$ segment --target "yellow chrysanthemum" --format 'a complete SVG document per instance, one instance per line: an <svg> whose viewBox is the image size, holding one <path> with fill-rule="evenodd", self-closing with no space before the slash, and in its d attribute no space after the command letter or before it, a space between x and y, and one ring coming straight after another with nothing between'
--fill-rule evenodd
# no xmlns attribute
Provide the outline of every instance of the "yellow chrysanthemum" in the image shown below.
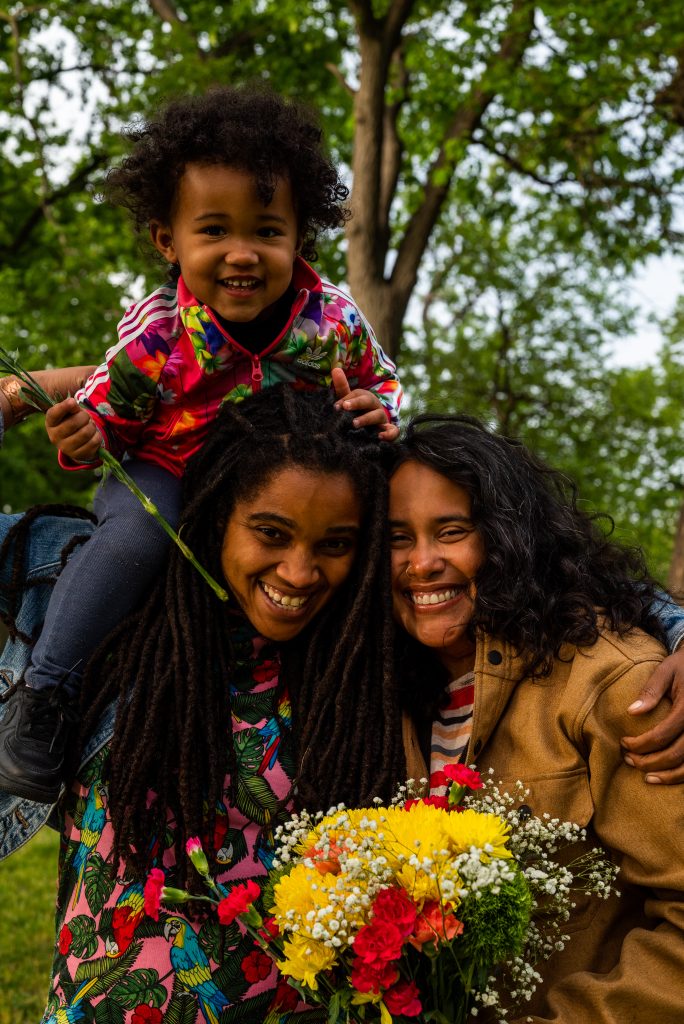
<svg viewBox="0 0 684 1024"><path fill-rule="evenodd" d="M418 803L412 806L408 811L392 807L383 812L386 820L378 827L383 832L385 852L391 863L399 863L400 860L416 855L421 861L426 858L435 859L445 847L444 821L449 817L448 812L432 806Z"/></svg>
<svg viewBox="0 0 684 1024"><path fill-rule="evenodd" d="M440 900L440 889L436 871L427 873L405 863L396 871L395 876L396 883L403 888L421 910L425 901Z"/></svg>
<svg viewBox="0 0 684 1024"><path fill-rule="evenodd" d="M319 972L327 970L333 966L336 960L336 955L333 949L313 940L296 937L284 943L283 949L284 959L278 966L281 973L292 977L315 991L319 987L316 976Z"/></svg>
<svg viewBox="0 0 684 1024"><path fill-rule="evenodd" d="M325 876L314 869L307 868L304 864L296 866L289 874L282 877L274 888L274 898L275 902L274 915L281 929L289 924L306 922L308 912L317 910L327 905L329 901ZM334 878L330 875L330 879L334 884Z"/></svg>
<svg viewBox="0 0 684 1024"><path fill-rule="evenodd" d="M321 843L321 836L325 835L330 842L341 843L353 829L357 834L357 840L372 834L373 830L366 825L362 826L361 822L370 821L378 821L381 813L376 808L368 809L358 808L335 812L322 819L297 848L296 852L301 855L306 855L309 851L319 848Z"/></svg>
<svg viewBox="0 0 684 1024"><path fill-rule="evenodd" d="M506 846L510 826L496 815L468 809L460 813L447 814L444 826L444 831L449 848L456 854L465 852L473 846L483 851L483 860L490 858L508 859L513 856Z"/></svg>

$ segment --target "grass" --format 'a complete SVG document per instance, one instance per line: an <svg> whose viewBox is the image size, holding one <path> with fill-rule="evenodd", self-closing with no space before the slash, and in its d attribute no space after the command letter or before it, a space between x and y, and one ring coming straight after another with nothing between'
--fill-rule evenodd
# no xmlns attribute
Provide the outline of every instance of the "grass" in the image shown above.
<svg viewBox="0 0 684 1024"><path fill-rule="evenodd" d="M43 828L27 845L0 864L0 1024L39 1024L46 1004L54 941L54 912L57 872L58 834L49 828Z"/></svg>

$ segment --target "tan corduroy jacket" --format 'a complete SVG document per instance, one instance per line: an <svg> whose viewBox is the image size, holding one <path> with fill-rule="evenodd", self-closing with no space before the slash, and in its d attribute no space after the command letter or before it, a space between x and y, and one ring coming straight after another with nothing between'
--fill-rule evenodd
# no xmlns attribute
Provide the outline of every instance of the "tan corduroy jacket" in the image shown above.
<svg viewBox="0 0 684 1024"><path fill-rule="evenodd" d="M626 712L665 653L655 641L638 631L622 639L606 631L593 648L584 651L568 648L566 661L558 660L550 677L534 681L520 678L520 664L506 644L489 639L478 644L476 655L474 717L466 762L484 771L490 768L510 791L519 778L529 790L526 800L534 814L547 813L588 827L591 844L600 843L620 867L618 883L622 895L606 901L581 896L566 929L572 939L541 968L545 981L519 1021L552 1022L559 1024L684 1024L684 786L647 785L641 773L623 763L619 737L645 730L653 724L653 715L635 719Z"/></svg>

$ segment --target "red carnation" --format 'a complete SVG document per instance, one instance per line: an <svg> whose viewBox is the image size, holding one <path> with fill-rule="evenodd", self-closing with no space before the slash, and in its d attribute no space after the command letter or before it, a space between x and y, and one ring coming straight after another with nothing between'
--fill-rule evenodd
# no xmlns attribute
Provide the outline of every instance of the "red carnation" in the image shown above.
<svg viewBox="0 0 684 1024"><path fill-rule="evenodd" d="M372 966L381 966L389 961L396 960L400 955L405 936L401 930L394 924L385 920L373 920L370 924L363 926L358 932L354 939L353 948L355 954L366 964Z"/></svg>
<svg viewBox="0 0 684 1024"><path fill-rule="evenodd" d="M370 992L376 994L394 984L399 979L399 973L394 963L380 964L372 966L356 958L352 966L351 981L355 990L362 993Z"/></svg>
<svg viewBox="0 0 684 1024"><path fill-rule="evenodd" d="M165 873L160 869L156 868L152 868L149 874L144 887L144 907L147 915L158 921L161 902L162 891L165 884Z"/></svg>
<svg viewBox="0 0 684 1024"><path fill-rule="evenodd" d="M222 925L230 925L237 917L246 912L249 908L260 895L260 887L249 879L246 883L238 884L233 887L229 895L220 901L217 908L219 920Z"/></svg>
<svg viewBox="0 0 684 1024"><path fill-rule="evenodd" d="M131 1024L161 1024L163 1015L159 1008L145 1004L139 1004L134 1010L131 1019Z"/></svg>
<svg viewBox="0 0 684 1024"><path fill-rule="evenodd" d="M444 771L438 770L440 771L433 772L430 776L430 789L436 789L447 785L447 776Z"/></svg>
<svg viewBox="0 0 684 1024"><path fill-rule="evenodd" d="M443 809L448 810L449 806L448 798L445 796L438 796L434 795L419 799L408 799L404 805L404 809L408 810L413 806L418 804L423 805L432 806Z"/></svg>
<svg viewBox="0 0 684 1024"><path fill-rule="evenodd" d="M271 916L264 919L259 935L267 942L272 939L279 937L280 931L277 923L275 917Z"/></svg>
<svg viewBox="0 0 684 1024"><path fill-rule="evenodd" d="M374 921L386 923L389 921L397 927L405 939L412 931L416 922L417 912L417 907L403 889L391 887L380 890L375 899L372 908Z"/></svg>
<svg viewBox="0 0 684 1024"><path fill-rule="evenodd" d="M472 790L482 789L484 784L478 771L471 769L467 766L462 764L450 764L445 766L444 773L446 779Z"/></svg>
<svg viewBox="0 0 684 1024"><path fill-rule="evenodd" d="M419 997L419 991L414 981L399 981L396 985L386 991L383 996L385 1004L391 1015L396 1016L417 1017L422 1011L422 1006Z"/></svg>
<svg viewBox="0 0 684 1024"><path fill-rule="evenodd" d="M262 951L257 949L245 956L241 963L242 971L246 980L252 984L266 979L271 972L273 962L269 956Z"/></svg>
<svg viewBox="0 0 684 1024"><path fill-rule="evenodd" d="M64 924L61 929L59 934L58 945L59 953L63 955L67 955L70 949L73 938L73 934L68 925Z"/></svg>

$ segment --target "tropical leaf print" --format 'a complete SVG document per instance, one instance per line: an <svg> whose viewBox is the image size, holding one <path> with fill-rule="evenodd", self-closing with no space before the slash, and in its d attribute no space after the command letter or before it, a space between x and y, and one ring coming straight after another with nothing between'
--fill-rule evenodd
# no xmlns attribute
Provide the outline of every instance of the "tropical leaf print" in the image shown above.
<svg viewBox="0 0 684 1024"><path fill-rule="evenodd" d="M165 1011L164 1018L164 1024L197 1024L197 1004L195 999L187 993L174 992Z"/></svg>
<svg viewBox="0 0 684 1024"><path fill-rule="evenodd" d="M223 963L213 975L213 980L221 991L233 1002L240 1000L249 987L249 983L244 976L241 965L244 958L256 948L254 941L250 936L243 936L238 944L232 951L232 955L226 958Z"/></svg>
<svg viewBox="0 0 684 1024"><path fill-rule="evenodd" d="M85 888L88 905L94 915L99 915L104 905L112 894L116 884L116 880L109 865L103 859L99 853L93 851L90 855L85 873Z"/></svg>
<svg viewBox="0 0 684 1024"><path fill-rule="evenodd" d="M234 744L239 774L246 774L255 772L259 765L263 756L263 744L259 732L254 729L244 729L234 735Z"/></svg>
<svg viewBox="0 0 684 1024"><path fill-rule="evenodd" d="M236 804L241 813L252 820L263 826L270 822L277 807L278 801L269 784L263 777L255 775L244 775L240 774L237 781Z"/></svg>
<svg viewBox="0 0 684 1024"><path fill-rule="evenodd" d="M222 1013L219 1024L251 1024L255 1021L265 1020L272 996L272 992L265 992L251 998L234 1003Z"/></svg>
<svg viewBox="0 0 684 1024"><path fill-rule="evenodd" d="M94 920L85 915L77 915L70 920L69 926L72 936L70 951L73 955L80 957L88 957L93 955L97 948L97 940Z"/></svg>
<svg viewBox="0 0 684 1024"><path fill-rule="evenodd" d="M125 1012L124 1007L115 1002L110 998L105 998L97 1004L94 1014L94 1024L124 1024L125 1016Z"/></svg>
<svg viewBox="0 0 684 1024"><path fill-rule="evenodd" d="M199 933L199 941L208 958L219 964L225 959L226 952L240 941L241 933L237 923L233 922L229 927L222 927L217 920L210 920L203 924Z"/></svg>
<svg viewBox="0 0 684 1024"><path fill-rule="evenodd" d="M158 1007L162 1006L168 996L164 986L160 984L158 971L152 968L142 968L132 971L112 988L110 997L127 1009L133 1009L140 1004L144 1003Z"/></svg>

